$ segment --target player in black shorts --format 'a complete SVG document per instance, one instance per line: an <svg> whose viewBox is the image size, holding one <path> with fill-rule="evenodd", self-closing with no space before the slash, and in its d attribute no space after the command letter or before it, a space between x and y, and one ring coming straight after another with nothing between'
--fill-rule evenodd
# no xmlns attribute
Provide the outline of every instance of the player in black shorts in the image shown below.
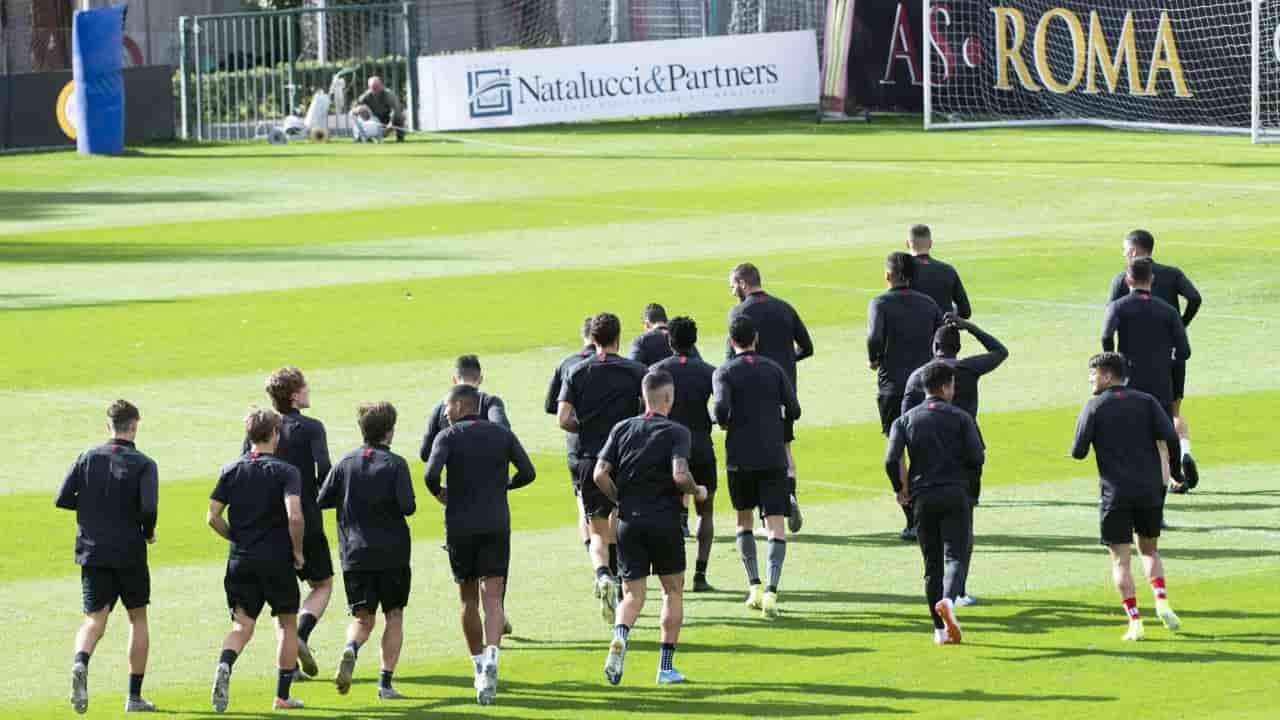
<svg viewBox="0 0 1280 720"><path fill-rule="evenodd" d="M1180 459L1172 452L1179 440L1167 413L1155 397L1124 385L1128 364L1120 354L1105 352L1090 358L1090 382L1094 395L1083 407L1076 426L1071 455L1084 460L1092 445L1099 474L1101 494L1100 509L1101 543L1109 547L1114 583L1121 596L1130 625L1123 639L1130 642L1145 639L1144 628L1137 605L1135 585L1130 566L1130 546L1136 533L1138 549L1155 598L1156 612L1170 632L1180 629L1180 621L1169 605L1162 561L1157 547L1163 519L1164 491Z"/></svg>
<svg viewBox="0 0 1280 720"><path fill-rule="evenodd" d="M105 631L108 619L118 599L123 603L129 619L129 688L124 711L145 712L156 708L141 696L149 649L147 607L150 601L150 581L146 546L155 542L158 500L158 473L156 463L136 448L135 442L140 414L134 404L119 399L107 408L108 427L112 440L82 452L68 472L54 502L57 508L75 511L77 520L75 560L81 569L84 620L77 635L70 698L74 711L84 714L88 707L88 668L90 657Z"/></svg>
<svg viewBox="0 0 1280 720"><path fill-rule="evenodd" d="M961 319L971 318L972 311L969 299L958 273L951 265L933 258L930 253L933 246L931 231L928 225L918 224L910 228L907 247L913 258L913 276L910 281L912 289L930 296L944 313L954 312Z"/></svg>
<svg viewBox="0 0 1280 720"><path fill-rule="evenodd" d="M297 367L284 367L273 372L266 380L265 390L277 412L281 414L280 439L273 456L298 468L301 478L301 500L306 523L304 546L305 565L297 574L299 580L309 583L310 591L303 600L298 620L298 656L300 667L294 679L303 680L317 676L318 666L309 644L312 632L328 607L333 589L333 567L329 544L316 498L320 485L328 475L331 465L325 427L319 420L302 415L300 411L310 407L310 388L303 373ZM246 437L242 447L242 454L250 451L250 443Z"/></svg>
<svg viewBox="0 0 1280 720"><path fill-rule="evenodd" d="M761 610L766 618L778 615L777 590L786 554L785 522L789 509L784 423L800 418L801 411L794 389L784 369L776 363L756 353L757 331L752 318L745 315L734 318L730 326L730 339L736 355L716 370L713 379L715 420L726 432L726 465L731 502L737 514L737 545L749 582L748 608ZM757 508L765 520L768 536L768 586L761 592L753 524Z"/></svg>
<svg viewBox="0 0 1280 720"><path fill-rule="evenodd" d="M410 553L412 538L405 518L414 514L416 505L409 468L405 459L390 450L397 416L394 406L387 402L361 403L356 416L365 444L342 457L331 471L317 496L320 508L337 510L338 537L345 591L353 620L347 629L347 640L334 681L340 694L348 693L359 650L369 639L376 624L377 610L381 607L386 623L381 642L381 669L376 697L385 701L403 698L391 683L403 642L403 610L407 605L411 582Z"/></svg>
<svg viewBox="0 0 1280 720"><path fill-rule="evenodd" d="M867 333L868 367L877 372L877 401L883 434L887 436L894 420L900 415L907 381L911 373L931 360L933 334L942 324L943 315L936 302L929 296L911 289L915 260L904 252L893 252L886 259L885 280L890 290L870 301ZM912 509L908 506L902 506L906 524L900 536L905 541L914 541L916 537ZM892 478L895 492L899 491L896 478Z"/></svg>
<svg viewBox="0 0 1280 720"><path fill-rule="evenodd" d="M669 414L670 418L688 429L692 437L692 447L689 464L695 482L706 489L706 498L694 501L697 520L696 534L698 545L693 583L693 592L706 592L714 590L705 578L714 536L714 501L717 484L716 458L711 436L712 420L708 411L708 405L713 393L714 368L696 356L697 326L692 318L677 317L670 322L669 335L673 356L654 365L650 371L663 370L674 378L674 403Z"/></svg>
<svg viewBox="0 0 1280 720"><path fill-rule="evenodd" d="M615 536L616 513L614 505L593 482L595 462L613 425L640 412L641 381L647 370L644 365L617 355L621 326L617 315L602 313L593 318L590 332L595 354L572 368L564 379L558 406L558 421L563 431L579 433L578 485L584 510L590 521L592 558L596 569L596 593L600 600L601 617L612 624L620 591L618 581Z"/></svg>
<svg viewBox="0 0 1280 720"><path fill-rule="evenodd" d="M648 575L658 574L663 593L661 616L661 651L657 679L658 684L682 683L686 678L673 667L673 656L683 620L683 588L686 563L683 534L679 524L680 497L692 493L699 502L707 499L707 488L696 484L689 467L691 452L691 431L668 418L675 400L673 376L664 370L652 370L642 379L646 414L620 422L611 431L594 468L594 481L605 495L617 504L620 573L626 592L616 611L614 633L605 665L605 677L613 686L621 682L629 634L645 604Z"/></svg>
<svg viewBox="0 0 1280 720"><path fill-rule="evenodd" d="M296 467L273 456L280 439L281 415L272 410L253 408L244 422L250 450L223 469L210 498L207 520L212 530L230 543L224 587L233 627L225 639L215 674L211 705L218 714L227 710L230 680L234 663L252 637L263 606L269 604L279 631L277 654L278 681L273 707L276 711L303 708L303 704L289 696L298 660L297 614L301 603L295 572L304 568L305 517L301 502L302 478Z"/></svg>
<svg viewBox="0 0 1280 720"><path fill-rule="evenodd" d="M472 658L478 704L490 705L496 696L499 650L505 622L502 599L510 561L511 530L508 491L524 487L535 480L535 470L521 443L509 429L479 418L479 391L470 385L456 385L446 398L446 410L450 425L436 439L424 473L428 490L445 508L446 547L454 577L459 586L464 634ZM514 465L517 474L509 476L509 467ZM446 472L446 486L442 487L441 474ZM483 621L480 612L481 601L484 607Z"/></svg>
<svg viewBox="0 0 1280 720"><path fill-rule="evenodd" d="M574 366L595 354L590 339L590 328L592 316L584 318L581 334L584 345L582 349L565 357L553 372L544 401L544 411L548 414L554 416L558 414L559 398L564 378ZM592 585L595 586L594 565L591 554L590 525L583 509L578 481L581 476L577 469L579 440L577 433L566 432L567 465L578 511L578 527L581 540L586 550L592 573Z"/></svg>

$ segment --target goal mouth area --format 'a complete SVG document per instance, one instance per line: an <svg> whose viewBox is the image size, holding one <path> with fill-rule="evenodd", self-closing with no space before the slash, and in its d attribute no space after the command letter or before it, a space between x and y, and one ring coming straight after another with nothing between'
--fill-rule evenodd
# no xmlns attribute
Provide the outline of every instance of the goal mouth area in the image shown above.
<svg viewBox="0 0 1280 720"><path fill-rule="evenodd" d="M939 122L926 120L924 126L926 130L959 130L994 129L1016 127L1095 127L1134 131L1167 132L1193 134L1239 135L1246 136L1252 135L1249 127L1229 127L1099 119L1039 119L1017 120L966 120ZM1280 142L1280 130L1271 131L1274 142Z"/></svg>

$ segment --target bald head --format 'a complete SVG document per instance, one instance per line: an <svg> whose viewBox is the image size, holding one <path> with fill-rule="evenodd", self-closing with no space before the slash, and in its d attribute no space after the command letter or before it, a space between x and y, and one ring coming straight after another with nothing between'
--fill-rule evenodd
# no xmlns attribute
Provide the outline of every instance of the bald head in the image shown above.
<svg viewBox="0 0 1280 720"><path fill-rule="evenodd" d="M385 88L383 80L380 76L375 75L370 77L368 80L368 90L374 93L381 93Z"/></svg>

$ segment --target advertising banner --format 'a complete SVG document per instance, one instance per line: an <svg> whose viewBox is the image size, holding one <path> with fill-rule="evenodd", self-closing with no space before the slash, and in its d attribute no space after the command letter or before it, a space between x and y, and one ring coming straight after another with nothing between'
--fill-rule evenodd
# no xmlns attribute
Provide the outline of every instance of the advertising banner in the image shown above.
<svg viewBox="0 0 1280 720"><path fill-rule="evenodd" d="M16 74L0 77L0 100L8 99L0 104L0 149L41 148L75 146L77 137L74 84L71 70L52 72ZM175 138L174 104L171 65L123 69L125 104L125 139L128 144Z"/></svg>

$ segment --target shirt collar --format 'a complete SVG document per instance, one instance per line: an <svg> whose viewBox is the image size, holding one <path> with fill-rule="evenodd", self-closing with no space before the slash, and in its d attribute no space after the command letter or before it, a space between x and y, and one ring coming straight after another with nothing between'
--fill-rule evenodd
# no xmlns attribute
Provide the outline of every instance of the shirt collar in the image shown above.
<svg viewBox="0 0 1280 720"><path fill-rule="evenodd" d="M112 438L108 444L117 445L123 446L131 448L136 448L135 442L131 441L122 439Z"/></svg>

